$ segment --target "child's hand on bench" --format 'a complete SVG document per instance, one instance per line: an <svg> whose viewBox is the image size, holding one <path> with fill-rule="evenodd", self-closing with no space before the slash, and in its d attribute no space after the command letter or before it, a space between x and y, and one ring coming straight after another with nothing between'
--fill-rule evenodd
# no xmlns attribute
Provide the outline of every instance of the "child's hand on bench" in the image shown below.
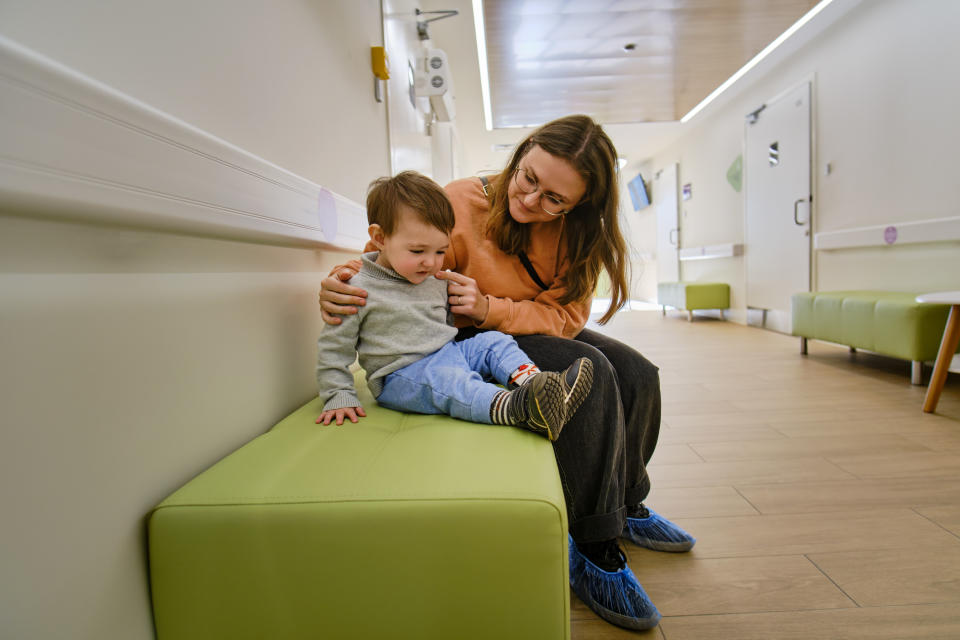
<svg viewBox="0 0 960 640"><path fill-rule="evenodd" d="M343 425L344 418L348 418L352 423L357 423L359 417L367 417L361 405L356 407L348 407L337 409L332 409L324 412L316 419L315 423L320 424L329 425L334 418L336 425Z"/></svg>

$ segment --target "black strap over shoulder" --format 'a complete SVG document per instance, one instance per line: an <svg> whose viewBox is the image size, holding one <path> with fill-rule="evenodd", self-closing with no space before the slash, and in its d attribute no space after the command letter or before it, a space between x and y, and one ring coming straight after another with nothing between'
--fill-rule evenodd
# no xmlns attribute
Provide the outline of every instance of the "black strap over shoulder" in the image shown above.
<svg viewBox="0 0 960 640"><path fill-rule="evenodd" d="M534 282L543 290L547 290L548 286L541 280L539 276L528 257L524 251L520 251L518 255L519 258L526 270Z"/></svg>
<svg viewBox="0 0 960 640"><path fill-rule="evenodd" d="M522 264L536 285L540 287L543 291L549 288L542 280L539 276L528 257L524 251L520 251L518 256ZM485 196L489 197L488 188L489 182L487 176L479 176Z"/></svg>

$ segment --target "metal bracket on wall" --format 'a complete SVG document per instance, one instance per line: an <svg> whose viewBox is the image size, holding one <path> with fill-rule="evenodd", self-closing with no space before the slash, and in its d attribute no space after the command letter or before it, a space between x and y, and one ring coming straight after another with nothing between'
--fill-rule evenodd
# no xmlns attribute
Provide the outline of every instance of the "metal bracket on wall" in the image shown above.
<svg viewBox="0 0 960 640"><path fill-rule="evenodd" d="M431 22L458 15L459 11L457 10L448 10L422 11L418 8L414 11L417 16L433 14L442 14L435 17L424 20L417 20L417 26L418 36L421 41L429 39L428 24Z"/></svg>

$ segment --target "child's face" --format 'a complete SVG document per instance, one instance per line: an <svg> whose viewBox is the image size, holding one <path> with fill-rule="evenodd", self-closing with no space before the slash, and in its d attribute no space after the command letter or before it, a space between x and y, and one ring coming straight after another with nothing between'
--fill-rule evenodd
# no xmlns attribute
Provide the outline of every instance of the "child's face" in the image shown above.
<svg viewBox="0 0 960 640"><path fill-rule="evenodd" d="M412 211L401 205L398 223L392 235L386 237L379 225L371 225L370 236L381 252L376 263L391 268L411 283L418 284L440 271L442 267L445 253L449 245L449 235L437 228L424 222Z"/></svg>

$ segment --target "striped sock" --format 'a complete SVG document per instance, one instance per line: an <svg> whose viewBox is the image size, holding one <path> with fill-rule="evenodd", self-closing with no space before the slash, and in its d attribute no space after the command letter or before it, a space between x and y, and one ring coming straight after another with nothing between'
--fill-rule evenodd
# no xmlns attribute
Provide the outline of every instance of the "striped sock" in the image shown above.
<svg viewBox="0 0 960 640"><path fill-rule="evenodd" d="M499 425L516 425L523 421L523 417L518 415L517 407L524 408L525 389L516 389L513 391L501 391L495 397L491 406L490 413L491 423Z"/></svg>

